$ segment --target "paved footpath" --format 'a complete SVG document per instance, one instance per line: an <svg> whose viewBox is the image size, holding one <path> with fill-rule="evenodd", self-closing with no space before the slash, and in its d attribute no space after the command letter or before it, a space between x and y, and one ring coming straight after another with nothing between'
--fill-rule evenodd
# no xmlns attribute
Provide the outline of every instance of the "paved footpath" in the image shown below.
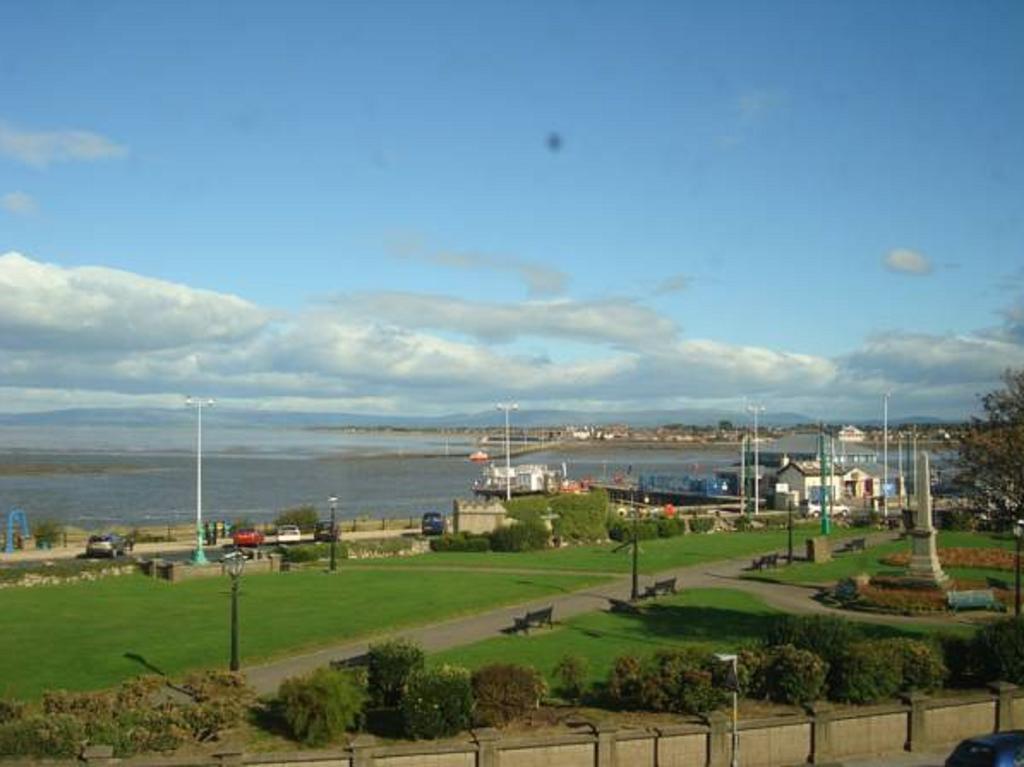
<svg viewBox="0 0 1024 767"><path fill-rule="evenodd" d="M428 652L435 652L499 636L527 611L553 606L555 621L561 621L585 613L607 609L611 599L628 600L631 589L630 577L621 577L607 583L560 595L552 595L525 603L418 627L401 630L342 644L260 665L250 666L243 670L250 684L261 694L273 692L287 678L305 673L334 661L353 658L365 654L370 643L386 638L405 638L419 643ZM849 620L896 625L932 621L948 622L962 620L948 617L934 618L868 614L836 610L816 601L817 587L771 583L742 578L752 558L747 558L690 566L643 576L641 588L652 580L676 576L679 588L735 588L757 595L770 605L786 612L836 614ZM869 546L893 540L891 532L869 536Z"/></svg>

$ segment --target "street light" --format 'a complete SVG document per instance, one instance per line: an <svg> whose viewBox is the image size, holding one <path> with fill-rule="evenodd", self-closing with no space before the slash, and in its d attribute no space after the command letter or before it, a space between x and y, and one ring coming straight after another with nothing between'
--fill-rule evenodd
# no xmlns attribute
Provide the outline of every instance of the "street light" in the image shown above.
<svg viewBox="0 0 1024 767"><path fill-rule="evenodd" d="M512 480L510 460L510 411L518 409L518 403L500 403L496 406L498 410L503 410L505 414L505 441L506 463L506 500L511 501L511 490Z"/></svg>
<svg viewBox="0 0 1024 767"><path fill-rule="evenodd" d="M765 412L765 407L761 405L747 405L747 411L753 414L754 420L754 485L755 493L754 514L759 514L759 484L760 476L759 453L758 428L758 422L759 414Z"/></svg>
<svg viewBox="0 0 1024 767"><path fill-rule="evenodd" d="M231 596L231 633L230 656L230 671L238 671L240 667L239 654L239 631L238 608L239 579L243 572L245 564L245 556L241 551L235 550L224 557L225 568L232 581Z"/></svg>
<svg viewBox="0 0 1024 767"><path fill-rule="evenodd" d="M203 398L188 396L185 402L186 406L195 408L197 415L196 453L197 457L196 472L196 537L197 543L192 560L194 564L199 565L208 564L203 548L204 544L202 526L202 408L213 406L215 401L209 398Z"/></svg>
<svg viewBox="0 0 1024 767"><path fill-rule="evenodd" d="M1022 538L1024 538L1024 520L1019 519L1015 522L1013 531L1015 538L1016 547L1015 566L1015 616L1020 616L1021 612L1021 552Z"/></svg>
<svg viewBox="0 0 1024 767"><path fill-rule="evenodd" d="M887 391L883 393L883 466L882 489L883 511L883 517L887 522L888 518L888 493L887 489L888 471L888 405L891 395L891 391Z"/></svg>
<svg viewBox="0 0 1024 767"><path fill-rule="evenodd" d="M330 533L331 537L330 556L330 563L329 568L330 572L336 572L336 550L337 534L336 519L337 497L332 495L328 500L330 511Z"/></svg>
<svg viewBox="0 0 1024 767"><path fill-rule="evenodd" d="M739 748L738 733L738 693L739 689L738 672L738 654L716 653L714 657L720 662L730 664L730 674L727 680L727 686L732 692L733 707L732 716L732 746L731 767L738 767L739 762L738 755Z"/></svg>

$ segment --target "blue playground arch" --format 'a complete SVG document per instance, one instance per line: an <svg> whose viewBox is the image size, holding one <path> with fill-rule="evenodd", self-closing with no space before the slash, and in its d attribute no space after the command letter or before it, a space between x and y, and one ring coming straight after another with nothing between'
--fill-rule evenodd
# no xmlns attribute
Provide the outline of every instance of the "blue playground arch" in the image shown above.
<svg viewBox="0 0 1024 767"><path fill-rule="evenodd" d="M5 553L14 553L14 541L15 525L20 518L22 532L22 540L29 538L29 532L25 513L21 509L15 508L10 510L8 515Z"/></svg>

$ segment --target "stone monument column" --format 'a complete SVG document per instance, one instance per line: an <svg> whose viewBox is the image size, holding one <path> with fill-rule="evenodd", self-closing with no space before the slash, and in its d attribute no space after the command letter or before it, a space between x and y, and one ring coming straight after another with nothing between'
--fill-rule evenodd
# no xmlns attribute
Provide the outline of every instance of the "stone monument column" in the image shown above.
<svg viewBox="0 0 1024 767"><path fill-rule="evenodd" d="M919 480L915 489L916 507L914 517L914 529L909 532L912 544L912 552L909 567L909 577L915 581L941 588L949 577L943 572L937 555L936 532L932 522L932 505L930 482L929 454L923 451L917 456L916 474Z"/></svg>

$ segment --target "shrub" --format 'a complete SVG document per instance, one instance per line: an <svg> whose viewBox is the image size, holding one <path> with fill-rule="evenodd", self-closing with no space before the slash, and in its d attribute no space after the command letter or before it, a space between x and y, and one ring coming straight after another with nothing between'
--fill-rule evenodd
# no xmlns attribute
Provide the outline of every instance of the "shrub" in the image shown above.
<svg viewBox="0 0 1024 767"><path fill-rule="evenodd" d="M579 702L583 696L589 664L585 657L576 655L566 654L559 661L553 671L553 676L558 680L560 693L570 701Z"/></svg>
<svg viewBox="0 0 1024 767"><path fill-rule="evenodd" d="M780 617L771 624L765 638L765 644L769 646L790 645L798 649L810 651L827 662L834 669L837 660L851 644L861 638L860 630L848 621L831 616L807 616L785 615Z"/></svg>
<svg viewBox="0 0 1024 767"><path fill-rule="evenodd" d="M788 645L782 645L773 648L767 659L766 690L768 697L777 702L793 704L803 704L819 699L825 688L828 664L814 653Z"/></svg>
<svg viewBox="0 0 1024 767"><path fill-rule="evenodd" d="M61 541L64 531L64 526L59 522L52 520L43 520L33 525L32 529L32 533L37 545L42 544L53 546Z"/></svg>
<svg viewBox="0 0 1024 767"><path fill-rule="evenodd" d="M750 698L762 699L768 696L767 679L769 664L769 652L761 648L749 648L738 651L737 671L739 691L742 696ZM725 664L719 664L719 669L723 668ZM718 686L723 686L721 681Z"/></svg>
<svg viewBox="0 0 1024 767"><path fill-rule="evenodd" d="M319 746L336 740L359 721L367 694L349 671L321 668L306 676L287 680L280 686L278 697L281 703L284 719L295 738L307 745Z"/></svg>
<svg viewBox="0 0 1024 767"><path fill-rule="evenodd" d="M651 710L693 714L704 714L721 706L726 701L726 692L714 683L710 656L695 650L674 650L659 652L645 664L642 683L641 700L643 707Z"/></svg>
<svg viewBox="0 0 1024 767"><path fill-rule="evenodd" d="M533 668L512 664L495 664L482 667L473 673L471 681L477 720L488 726L502 726L523 717L530 711L538 708L542 697L547 691L543 677Z"/></svg>
<svg viewBox="0 0 1024 767"><path fill-rule="evenodd" d="M367 658L368 692L374 705L384 707L394 707L400 705L410 675L424 669L425 655L420 646L407 640L391 640L369 646Z"/></svg>
<svg viewBox="0 0 1024 767"><path fill-rule="evenodd" d="M631 709L640 708L642 704L641 697L641 691L643 683L643 665L638 657L630 655L616 657L610 672L607 687L608 696L612 704L620 708Z"/></svg>
<svg viewBox="0 0 1024 767"><path fill-rule="evenodd" d="M693 517L690 521L690 531L693 533L706 533L710 532L714 529L715 523L714 519L707 517Z"/></svg>
<svg viewBox="0 0 1024 767"><path fill-rule="evenodd" d="M82 722L71 714L53 714L51 715L32 715L0 725L0 754L7 756L27 756L39 758L76 758L86 740L86 731Z"/></svg>
<svg viewBox="0 0 1024 767"><path fill-rule="evenodd" d="M624 519L616 516L611 519L608 528L608 537L615 541L623 542L632 540L634 527L634 522L630 519ZM658 523L653 520L640 520L635 523L636 534L639 540L651 540L659 537Z"/></svg>
<svg viewBox="0 0 1024 767"><path fill-rule="evenodd" d="M971 660L984 682L1000 680L1020 685L1024 683L1024 616L1002 618L986 625L976 634L971 647Z"/></svg>
<svg viewBox="0 0 1024 767"><path fill-rule="evenodd" d="M431 551L440 552L476 552L489 551L491 546L488 536L470 534L464 532L455 534L447 534L429 539Z"/></svg>
<svg viewBox="0 0 1024 767"><path fill-rule="evenodd" d="M883 654L893 659L900 666L901 678L901 690L908 691L914 690L931 691L940 688L948 675L948 671L937 648L930 643L909 638L893 638L884 640L879 640L875 643Z"/></svg>
<svg viewBox="0 0 1024 767"><path fill-rule="evenodd" d="M0 725L22 718L26 709L25 703L17 700L0 698Z"/></svg>
<svg viewBox="0 0 1024 767"><path fill-rule="evenodd" d="M238 725L242 720L254 695L245 684L244 678L240 674L226 671L208 671L191 674L185 678L183 686L192 696L195 705L181 707L182 720L194 740L202 742L216 739L221 731Z"/></svg>
<svg viewBox="0 0 1024 767"><path fill-rule="evenodd" d="M941 525L944 530L951 531L972 531L976 529L977 525L977 517L974 512L966 510L948 510L941 515Z"/></svg>
<svg viewBox="0 0 1024 767"><path fill-rule="evenodd" d="M274 523L277 526L288 525L295 525L299 527L302 532L313 532L319 519L319 514L316 508L312 505L303 505L285 509L280 511L275 518Z"/></svg>
<svg viewBox="0 0 1024 767"><path fill-rule="evenodd" d="M499 528L489 534L491 549L498 552L519 552L543 549L547 546L549 535L547 528L540 522L525 521Z"/></svg>
<svg viewBox="0 0 1024 767"><path fill-rule="evenodd" d="M406 736L414 738L433 738L450 736L468 728L472 724L473 696L469 671L463 668L445 665L435 669L414 671L409 678L406 693L401 702L402 718Z"/></svg>
<svg viewBox="0 0 1024 767"><path fill-rule="evenodd" d="M981 675L977 665L977 659L974 645L976 641L975 636L967 637L958 635L944 634L937 637L938 643L945 666L948 670L948 682L951 686L960 687L968 687L977 686Z"/></svg>
<svg viewBox="0 0 1024 767"><path fill-rule="evenodd" d="M676 517L671 518L661 517L656 522L658 537L665 538L680 536L686 534L687 530L686 523L684 519Z"/></svg>
<svg viewBox="0 0 1024 767"><path fill-rule="evenodd" d="M579 495L567 494L556 496L550 502L551 511L557 515L552 524L554 534L564 539L572 541L596 541L606 537L606 527L605 523L608 504L607 492L603 490L591 490L587 494Z"/></svg>
<svg viewBox="0 0 1024 767"><path fill-rule="evenodd" d="M895 696L900 689L902 682L902 673L899 660L891 648L872 641L851 644L833 666L830 681L830 696L837 700L857 704L872 703Z"/></svg>

